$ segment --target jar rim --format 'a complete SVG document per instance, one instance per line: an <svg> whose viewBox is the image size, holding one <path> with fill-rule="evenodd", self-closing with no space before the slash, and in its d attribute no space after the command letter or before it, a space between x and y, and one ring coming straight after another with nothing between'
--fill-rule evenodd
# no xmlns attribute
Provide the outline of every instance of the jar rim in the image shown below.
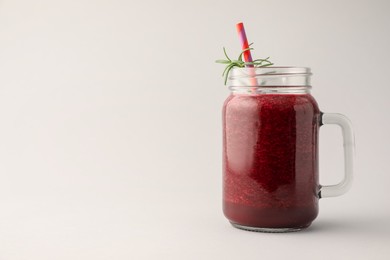
<svg viewBox="0 0 390 260"><path fill-rule="evenodd" d="M230 70L227 81L227 86L232 87L263 87L276 86L280 87L299 86L310 86L310 76L312 75L310 67L277 66L270 66L268 67L253 67L237 68L235 67Z"/></svg>
<svg viewBox="0 0 390 260"><path fill-rule="evenodd" d="M233 67L230 73L229 77L232 76L241 76L246 75L251 76L255 71L255 75L264 75L266 76L271 75L292 74L307 74L308 76L312 75L310 67L287 66L268 66L266 67L244 67L246 68Z"/></svg>

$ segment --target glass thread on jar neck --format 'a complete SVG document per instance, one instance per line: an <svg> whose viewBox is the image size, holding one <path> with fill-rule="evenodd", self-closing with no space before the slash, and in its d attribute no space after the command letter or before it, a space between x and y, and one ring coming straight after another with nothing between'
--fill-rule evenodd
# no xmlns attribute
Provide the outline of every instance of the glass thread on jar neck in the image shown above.
<svg viewBox="0 0 390 260"><path fill-rule="evenodd" d="M227 84L232 93L245 94L301 94L310 93L311 88L310 81L310 77L312 74L310 68L302 67L260 67L258 68L235 68L231 70L228 79Z"/></svg>
<svg viewBox="0 0 390 260"><path fill-rule="evenodd" d="M292 86L284 87L286 86L265 87L260 86L258 87L253 87L243 86L241 87L229 87L229 88L232 93L241 94L309 94L311 91L311 86Z"/></svg>

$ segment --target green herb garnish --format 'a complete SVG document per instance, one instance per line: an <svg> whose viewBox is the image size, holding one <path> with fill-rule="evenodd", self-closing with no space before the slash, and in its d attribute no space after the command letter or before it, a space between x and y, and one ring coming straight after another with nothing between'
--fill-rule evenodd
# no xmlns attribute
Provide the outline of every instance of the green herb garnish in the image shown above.
<svg viewBox="0 0 390 260"><path fill-rule="evenodd" d="M237 60L233 60L228 57L230 56L227 55L225 47L223 47L223 51L225 56L227 60L217 60L214 62L222 64L226 64L226 68L224 70L221 76L225 76L225 80L224 84L226 85L229 73L232 68L235 67L244 68L242 67L252 66L256 68L259 67L264 67L271 66L274 64L273 63L269 61L270 56L264 59L258 59L254 60L251 62L247 62L243 61L243 53L249 50L253 50L253 48L248 48L243 50L239 55ZM250 46L254 43L252 43L248 46Z"/></svg>

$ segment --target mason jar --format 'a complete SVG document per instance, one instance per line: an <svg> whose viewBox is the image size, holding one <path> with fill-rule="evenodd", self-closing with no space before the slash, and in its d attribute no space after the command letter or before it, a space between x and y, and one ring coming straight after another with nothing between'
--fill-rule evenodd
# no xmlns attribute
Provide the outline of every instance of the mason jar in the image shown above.
<svg viewBox="0 0 390 260"><path fill-rule="evenodd" d="M283 232L300 230L309 226L318 214L318 202L320 198L342 195L349 189L352 180L354 143L352 128L349 120L341 114L321 112L316 101L312 95L310 81L311 69L302 67L262 67L258 68L236 68L230 71L227 84L231 92L223 105L223 213L233 226L246 230L268 232ZM322 124L338 124L343 131L345 171L343 180L339 184L324 186L319 185L318 147L319 131Z"/></svg>

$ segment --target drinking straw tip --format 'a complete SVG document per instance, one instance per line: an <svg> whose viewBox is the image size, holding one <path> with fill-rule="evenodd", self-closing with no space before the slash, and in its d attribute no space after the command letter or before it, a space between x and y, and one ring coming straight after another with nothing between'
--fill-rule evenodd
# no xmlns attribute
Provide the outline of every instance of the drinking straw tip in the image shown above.
<svg viewBox="0 0 390 260"><path fill-rule="evenodd" d="M241 22L236 25L236 26L238 34L242 47L243 53L243 57L245 62L251 62L253 61L252 58L249 48L249 46L245 31L244 26L242 22ZM246 66L253 67L253 65L252 65L248 65Z"/></svg>

